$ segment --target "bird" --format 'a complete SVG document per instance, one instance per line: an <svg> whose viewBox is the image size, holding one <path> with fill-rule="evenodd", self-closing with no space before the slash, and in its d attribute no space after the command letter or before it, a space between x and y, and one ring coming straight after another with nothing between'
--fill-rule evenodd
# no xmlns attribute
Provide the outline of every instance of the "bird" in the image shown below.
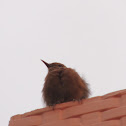
<svg viewBox="0 0 126 126"><path fill-rule="evenodd" d="M53 63L48 63L43 60L41 60L46 66L48 68L48 72L45 78L44 87L43 85L42 94L43 98L46 105L47 106L56 106L54 105L58 104L71 101L80 101L89 97L90 93L90 89L89 89L88 85L84 79L80 77L80 76L74 69L66 67L64 64L55 62Z"/></svg>

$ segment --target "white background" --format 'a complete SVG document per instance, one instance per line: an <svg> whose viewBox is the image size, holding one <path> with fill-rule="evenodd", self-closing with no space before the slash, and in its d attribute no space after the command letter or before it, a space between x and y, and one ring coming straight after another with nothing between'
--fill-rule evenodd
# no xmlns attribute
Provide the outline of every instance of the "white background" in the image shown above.
<svg viewBox="0 0 126 126"><path fill-rule="evenodd" d="M38 108L45 107L41 99L41 92L46 74L47 74L47 67L39 60L42 59L50 63L53 62L60 62L65 64L66 66L74 68L78 71L80 75L85 77L90 86L92 93L91 97L102 95L114 91L124 89L126 88L126 0L0 0L0 121L1 126L7 126L11 116L24 113Z"/></svg>

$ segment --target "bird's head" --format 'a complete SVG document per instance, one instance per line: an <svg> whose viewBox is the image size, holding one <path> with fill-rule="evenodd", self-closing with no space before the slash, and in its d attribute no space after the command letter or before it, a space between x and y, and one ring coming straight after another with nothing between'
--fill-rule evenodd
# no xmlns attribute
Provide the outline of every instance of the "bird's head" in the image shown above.
<svg viewBox="0 0 126 126"><path fill-rule="evenodd" d="M49 71L50 71L58 69L65 68L66 66L60 63L53 62L55 63L50 63L50 64L46 62L43 60L41 60L47 67Z"/></svg>

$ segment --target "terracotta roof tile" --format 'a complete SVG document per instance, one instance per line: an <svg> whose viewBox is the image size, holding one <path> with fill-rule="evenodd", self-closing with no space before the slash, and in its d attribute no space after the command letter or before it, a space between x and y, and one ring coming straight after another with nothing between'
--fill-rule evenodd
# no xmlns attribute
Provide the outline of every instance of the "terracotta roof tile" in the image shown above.
<svg viewBox="0 0 126 126"><path fill-rule="evenodd" d="M73 102L73 101L60 104L56 105L54 109L51 107L42 108L34 110L30 112L27 112L23 114L16 115L11 117L9 124L9 126L60 126L58 125L63 126L126 126L126 89L125 89L123 90L122 90L110 93L103 96L99 96L82 100L80 103L76 101L77 102Z"/></svg>

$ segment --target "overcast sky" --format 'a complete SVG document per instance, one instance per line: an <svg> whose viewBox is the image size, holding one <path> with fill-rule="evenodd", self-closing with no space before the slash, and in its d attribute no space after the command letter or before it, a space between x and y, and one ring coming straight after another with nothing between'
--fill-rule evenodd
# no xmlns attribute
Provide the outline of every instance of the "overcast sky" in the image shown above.
<svg viewBox="0 0 126 126"><path fill-rule="evenodd" d="M44 105L41 99L41 92L46 74L47 74L47 67L39 60L42 59L50 63L53 62L60 62L65 64L66 66L74 68L82 76L83 76L90 85L92 93L91 97L102 95L114 91L124 89L126 88L126 0L0 0L0 78L0 112L1 126L7 126L11 116L24 113L32 110L44 107Z"/></svg>

